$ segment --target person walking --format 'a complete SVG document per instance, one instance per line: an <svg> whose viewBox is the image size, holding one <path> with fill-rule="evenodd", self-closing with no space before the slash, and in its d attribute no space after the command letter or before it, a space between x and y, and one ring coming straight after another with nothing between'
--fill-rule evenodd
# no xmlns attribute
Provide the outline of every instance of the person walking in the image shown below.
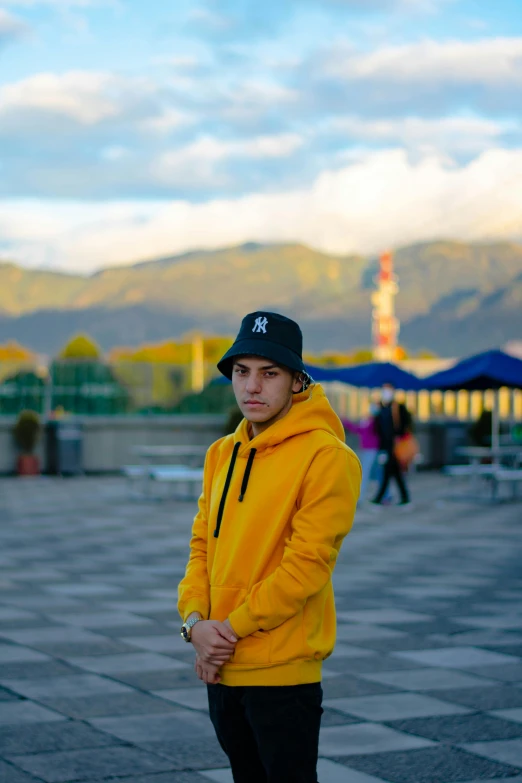
<svg viewBox="0 0 522 783"><path fill-rule="evenodd" d="M186 573L180 584L178 608L183 621L181 636L195 647L197 676L207 684L210 716L219 742L229 758L235 783L317 783L318 740L322 710L321 668L334 647L336 622L332 574L343 540L352 526L361 480L361 466L354 452L345 445L342 425L329 403L321 386L312 382L302 362L302 333L296 322L273 312L257 312L246 315L234 344L217 365L220 372L232 381L236 401L244 415L235 432L215 442L208 450L204 469L203 490L194 522Z"/></svg>
<svg viewBox="0 0 522 783"><path fill-rule="evenodd" d="M382 388L380 410L376 418L376 427L379 437L379 450L385 457L384 471L380 488L372 503L380 505L385 497L391 479L395 478L400 494L400 505L406 506L410 504L410 496L401 464L395 453L396 444L398 440L412 433L413 423L411 415L404 404L395 402L395 389L392 384L384 384Z"/></svg>

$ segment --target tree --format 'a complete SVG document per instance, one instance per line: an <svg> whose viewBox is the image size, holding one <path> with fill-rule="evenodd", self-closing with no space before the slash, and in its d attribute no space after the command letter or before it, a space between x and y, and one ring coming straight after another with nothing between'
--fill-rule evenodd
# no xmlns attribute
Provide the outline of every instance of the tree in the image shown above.
<svg viewBox="0 0 522 783"><path fill-rule="evenodd" d="M88 359L95 360L101 358L101 350L95 341L86 334L78 334L71 339L64 347L59 354L59 359Z"/></svg>
<svg viewBox="0 0 522 783"><path fill-rule="evenodd" d="M373 351L371 348L360 348L355 351L353 355L353 362L356 364L360 364L370 362L374 360Z"/></svg>
<svg viewBox="0 0 522 783"><path fill-rule="evenodd" d="M408 351L402 346L398 345L396 349L395 355L395 359L396 361L400 361L407 360L409 357Z"/></svg>
<svg viewBox="0 0 522 783"><path fill-rule="evenodd" d="M35 358L32 352L15 341L9 341L4 344L0 345L0 361L31 361Z"/></svg>
<svg viewBox="0 0 522 783"><path fill-rule="evenodd" d="M438 358L438 355L436 353L429 350L421 350L419 351L418 351L415 358L420 359L429 360Z"/></svg>

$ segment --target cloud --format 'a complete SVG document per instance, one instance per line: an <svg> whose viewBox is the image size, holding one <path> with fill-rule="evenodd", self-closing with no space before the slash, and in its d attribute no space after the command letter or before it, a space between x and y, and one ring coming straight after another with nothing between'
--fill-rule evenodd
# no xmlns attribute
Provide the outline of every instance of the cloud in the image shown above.
<svg viewBox="0 0 522 783"><path fill-rule="evenodd" d="M177 70L188 70L192 71L197 69L202 65L198 58L192 55L158 55L153 58L152 63L155 65L165 65Z"/></svg>
<svg viewBox="0 0 522 783"><path fill-rule="evenodd" d="M196 121L193 112L178 107L180 102L173 88L166 89L160 83L141 77L129 77L108 72L86 71L70 71L62 74L50 73L38 73L19 81L0 86L0 137L34 136L36 147L42 142L42 129L53 130L54 134L47 138L49 150L58 138L66 136L69 142L84 142L86 134L90 134L90 144L103 143L102 133L114 131L129 136L142 134L167 135Z"/></svg>
<svg viewBox="0 0 522 783"><path fill-rule="evenodd" d="M245 41L274 35L278 32L279 24L290 16L292 12L292 3L287 1L257 4L247 0L204 0L187 14L185 27L187 33L208 40L212 40L220 43L237 40Z"/></svg>
<svg viewBox="0 0 522 783"><path fill-rule="evenodd" d="M28 26L21 20L4 10L0 8L0 47L20 38L22 38L28 31Z"/></svg>
<svg viewBox="0 0 522 783"><path fill-rule="evenodd" d="M430 39L397 46L385 46L369 52L359 52L350 44L344 42L333 46L321 55L315 55L308 60L301 73L301 85L313 83L315 98L312 105L317 106L321 95L334 106L349 101L358 108L358 112L392 110L410 110L413 101L417 112L431 114L465 105L493 112L510 110L520 112L520 90L522 86L522 37L497 37L470 41L438 41Z"/></svg>
<svg viewBox="0 0 522 783"><path fill-rule="evenodd" d="M298 91L269 78L247 79L236 79L231 86L221 90L219 96L219 105L215 104L215 115L232 126L239 128L254 128L258 133L260 120L266 117L270 118L270 124L275 122L284 126L291 119L294 107L298 107L301 97Z"/></svg>
<svg viewBox="0 0 522 783"><path fill-rule="evenodd" d="M202 198L219 193L235 193L264 186L277 175L281 183L295 162L292 157L304 144L301 133L274 125L270 132L264 132L264 115L280 115L281 105L296 99L293 92L269 80L245 80L214 87L214 82L206 83L199 91L158 79L125 76L97 71L72 71L61 74L41 73L0 87L0 133L3 161L0 195L87 198L112 198L120 196L180 196L185 193ZM275 172L269 161L282 161L282 170ZM125 148L125 156L114 155L110 150ZM20 155L20 139L26 147L26 155Z"/></svg>
<svg viewBox="0 0 522 783"><path fill-rule="evenodd" d="M0 116L7 117L22 113L37 113L58 115L85 125L92 125L116 116L127 106L136 101L136 95L142 96L150 91L145 80L122 78L109 73L81 71L73 71L60 75L49 73L40 73L20 81L0 87Z"/></svg>
<svg viewBox="0 0 522 783"><path fill-rule="evenodd" d="M270 136L260 136L243 140L225 141L209 136L204 136L184 147L163 153L153 164L153 176L157 181L173 185L180 185L188 188L205 186L213 188L226 185L229 178L226 171L219 168L220 164L236 159L244 159L252 161L287 158L303 146L305 140L299 135L290 133Z"/></svg>
<svg viewBox="0 0 522 783"><path fill-rule="evenodd" d="M187 31L202 38L220 42L238 40L271 39L285 22L291 22L303 9L313 12L328 6L329 13L335 12L343 18L352 13L371 15L375 13L400 12L409 13L435 13L453 0L322 0L281 0L277 2L253 3L249 0L202 0L201 4L191 10L187 17Z"/></svg>
<svg viewBox="0 0 522 783"><path fill-rule="evenodd" d="M421 83L425 88L434 83L458 81L462 83L486 85L506 84L513 86L522 84L522 38L493 38L474 41L454 41L442 42L428 40L400 46L388 47L366 54L350 54L335 56L325 62L324 73L348 80L368 80L377 79L395 83Z"/></svg>
<svg viewBox="0 0 522 783"><path fill-rule="evenodd" d="M196 116L188 112L174 109L166 106L161 112L142 120L139 125L140 129L153 134L160 135L168 135L173 131L196 122Z"/></svg>
<svg viewBox="0 0 522 783"><path fill-rule="evenodd" d="M188 15L188 22L201 31L208 32L219 35L229 32L234 25L234 20L227 16L213 11L208 8L203 7L199 7L190 11Z"/></svg>
<svg viewBox="0 0 522 783"><path fill-rule="evenodd" d="M188 159L196 160L201 159L216 161L238 157L244 157L254 159L279 158L291 154L303 145L304 140L296 134L282 134L274 136L262 136L240 141L223 141L210 137L203 137L193 143L170 154L170 161Z"/></svg>
<svg viewBox="0 0 522 783"><path fill-rule="evenodd" d="M431 152L440 154L473 156L502 142L504 137L517 134L522 142L518 123L507 121L503 122L477 117L446 117L435 119L412 117L370 120L355 116L335 118L326 124L327 131L343 135L347 142L351 140L367 144L375 143L381 145L401 145L408 151L415 154Z"/></svg>
<svg viewBox="0 0 522 783"><path fill-rule="evenodd" d="M515 121L456 113L433 117L419 115L399 117L397 111L378 111L379 106L364 106L372 90L360 87L361 101L342 101L331 107L321 82L311 82L308 91L269 75L237 74L220 80L215 74L202 79L184 74L181 86L176 78L159 76L135 77L100 71L71 71L63 73L40 73L0 87L0 134L3 157L0 196L71 198L172 198L203 199L302 187L325 169L333 169L371 149L403 147L414 158L443 155L462 162L489 148L522 144L521 134ZM380 73L372 57L369 62L353 54L355 72ZM371 87L382 96L408 91L384 89L378 80ZM346 107L356 104L359 112L346 115ZM20 155L22 138L27 153Z"/></svg>
<svg viewBox="0 0 522 783"><path fill-rule="evenodd" d="M86 271L111 263L129 262L199 247L213 247L248 241L302 241L331 252L376 252L384 247L441 237L469 240L522 237L522 151L496 149L484 153L464 166L450 166L439 157L429 156L412 163L403 150L389 150L369 153L365 158L337 170L323 172L310 186L281 193L251 195L233 199L218 199L198 204L181 201L85 203L9 201L0 202L0 231L4 254L32 265L44 263L57 267Z"/></svg>

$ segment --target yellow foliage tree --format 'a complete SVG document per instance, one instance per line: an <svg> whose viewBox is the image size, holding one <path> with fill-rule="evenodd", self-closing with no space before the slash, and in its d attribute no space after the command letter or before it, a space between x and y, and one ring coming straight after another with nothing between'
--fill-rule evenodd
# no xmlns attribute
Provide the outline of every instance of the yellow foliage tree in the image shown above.
<svg viewBox="0 0 522 783"><path fill-rule="evenodd" d="M420 359L429 360L438 358L437 354L431 351L427 350L421 350L419 351L418 351L415 358Z"/></svg>
<svg viewBox="0 0 522 783"><path fill-rule="evenodd" d="M110 354L110 361L114 363L114 370L118 378L126 385L136 390L135 397L147 390L148 398L142 401L142 405L149 404L172 406L180 396L190 391L192 382L192 364L194 360L196 342L203 343L203 360L206 367L202 373L204 383L211 377L215 370L215 365L232 343L232 339L228 337L202 337L195 333L185 335L181 342L169 341L132 348L121 347L113 349Z"/></svg>
<svg viewBox="0 0 522 783"><path fill-rule="evenodd" d="M189 365L193 359L193 341L188 339L182 342L166 341L161 343L145 345L135 348L116 348L111 351L110 358L114 361L127 361L149 363L163 363L175 365ZM228 337L203 337L204 361L216 364L232 343L232 339Z"/></svg>
<svg viewBox="0 0 522 783"><path fill-rule="evenodd" d="M373 357L374 358L372 349L368 348L362 348L355 351L353 355L352 360L355 364L360 364L369 362L373 361Z"/></svg>
<svg viewBox="0 0 522 783"><path fill-rule="evenodd" d="M86 334L78 334L73 337L64 347L59 354L59 359L99 359L101 356L101 350L95 341Z"/></svg>
<svg viewBox="0 0 522 783"><path fill-rule="evenodd" d="M34 354L28 349L22 346L15 341L9 341L4 344L0 345L0 361L32 361L34 358Z"/></svg>

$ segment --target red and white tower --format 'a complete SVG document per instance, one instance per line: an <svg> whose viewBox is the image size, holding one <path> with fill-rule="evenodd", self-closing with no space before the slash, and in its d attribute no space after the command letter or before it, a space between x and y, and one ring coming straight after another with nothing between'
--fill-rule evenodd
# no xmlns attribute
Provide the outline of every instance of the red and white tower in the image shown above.
<svg viewBox="0 0 522 783"><path fill-rule="evenodd" d="M393 258L391 252L385 252L380 257L379 274L374 278L377 289L372 295L372 302L373 306L372 317L373 354L376 361L394 361L396 357L400 324L395 315L394 299L399 289L397 276L393 272Z"/></svg>

